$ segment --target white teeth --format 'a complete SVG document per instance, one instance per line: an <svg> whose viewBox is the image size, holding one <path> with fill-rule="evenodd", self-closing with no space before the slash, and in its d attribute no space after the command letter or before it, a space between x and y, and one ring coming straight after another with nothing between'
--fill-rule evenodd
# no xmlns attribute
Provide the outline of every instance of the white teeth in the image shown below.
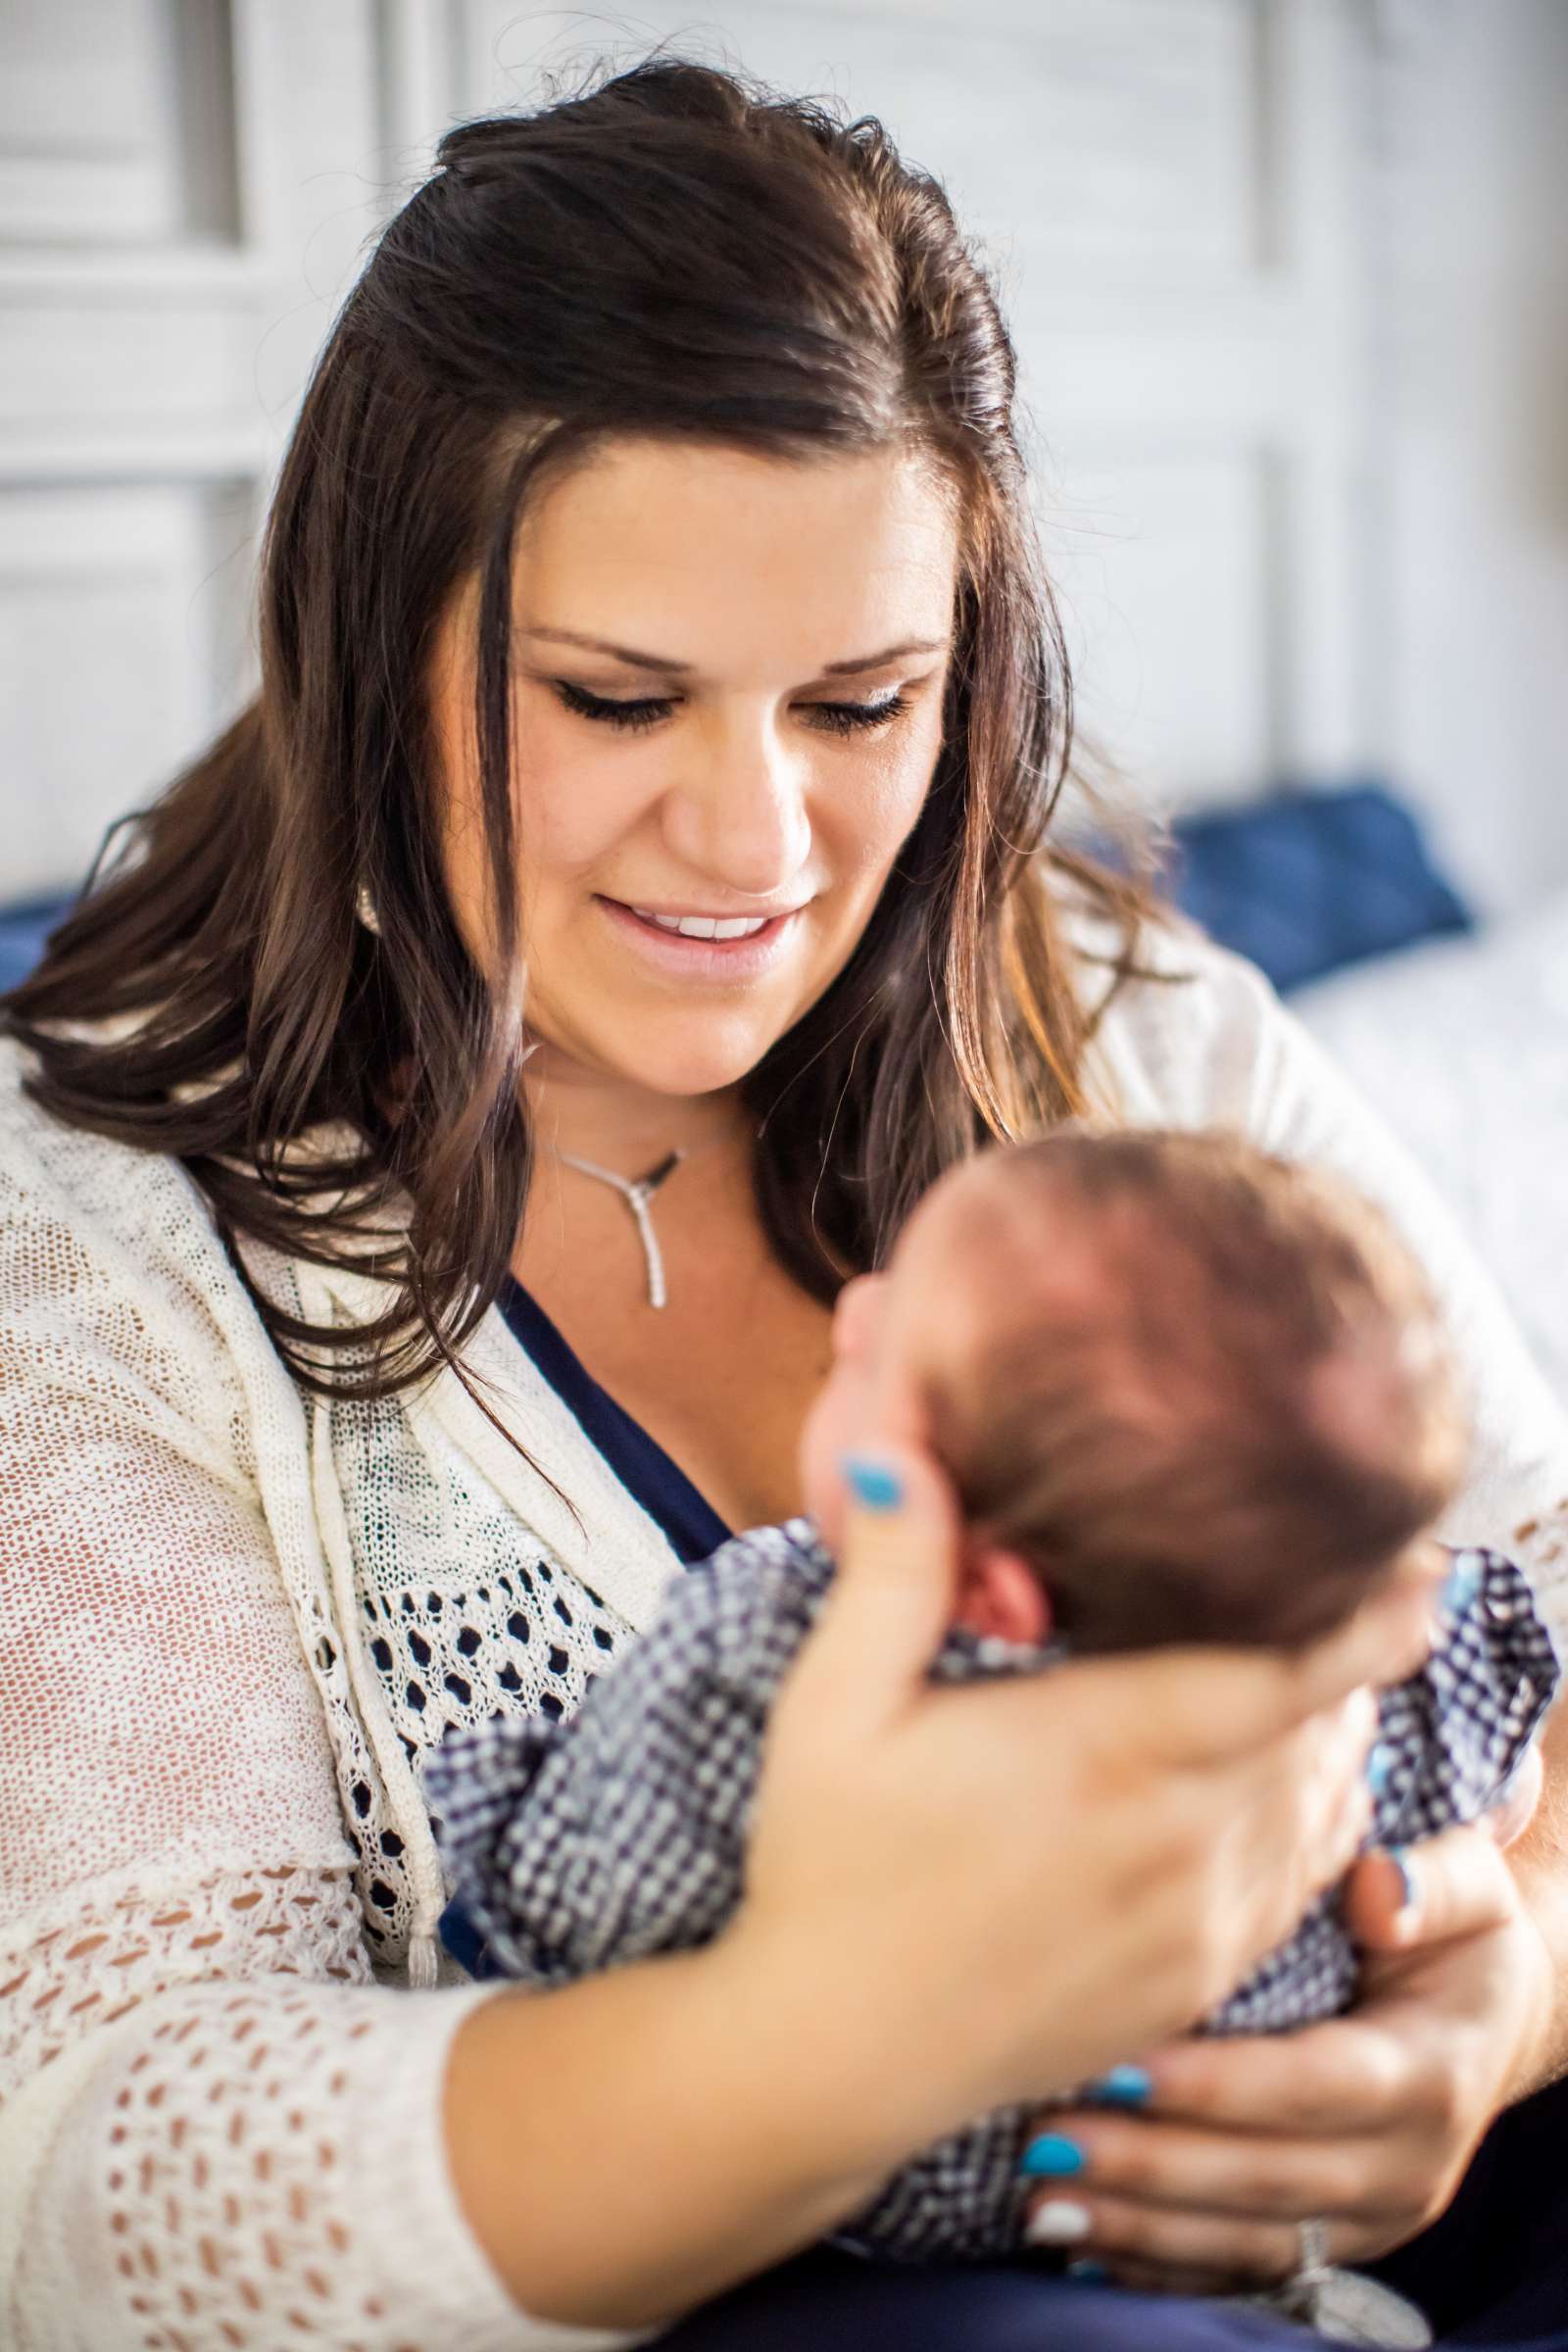
<svg viewBox="0 0 1568 2352"><path fill-rule="evenodd" d="M694 938L726 940L756 935L770 918L745 918L723 919L691 916L673 917L661 915L643 907L632 907L634 913L663 929Z"/></svg>

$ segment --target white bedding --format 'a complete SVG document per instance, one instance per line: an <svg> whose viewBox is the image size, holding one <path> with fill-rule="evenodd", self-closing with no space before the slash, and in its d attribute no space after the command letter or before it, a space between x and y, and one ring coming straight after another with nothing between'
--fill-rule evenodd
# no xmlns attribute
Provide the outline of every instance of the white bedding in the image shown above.
<svg viewBox="0 0 1568 2352"><path fill-rule="evenodd" d="M1568 893L1472 937L1429 943L1339 974L1292 996L1292 1008L1418 1156L1500 1284L1549 1382L1568 1405Z"/></svg>

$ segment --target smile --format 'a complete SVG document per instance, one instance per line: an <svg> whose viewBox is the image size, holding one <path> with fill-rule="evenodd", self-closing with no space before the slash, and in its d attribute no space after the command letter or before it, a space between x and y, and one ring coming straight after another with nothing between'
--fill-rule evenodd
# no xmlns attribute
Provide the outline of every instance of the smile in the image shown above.
<svg viewBox="0 0 1568 2352"><path fill-rule="evenodd" d="M754 936L764 928L769 918L760 916L752 918L716 918L698 915L666 916L642 907L634 907L630 910L643 921L655 923L662 929L677 932L682 937L726 940Z"/></svg>
<svg viewBox="0 0 1568 2352"><path fill-rule="evenodd" d="M593 901L645 966L687 979L749 979L766 973L787 951L802 909L799 906L770 916L724 917L693 913L666 914L599 896Z"/></svg>

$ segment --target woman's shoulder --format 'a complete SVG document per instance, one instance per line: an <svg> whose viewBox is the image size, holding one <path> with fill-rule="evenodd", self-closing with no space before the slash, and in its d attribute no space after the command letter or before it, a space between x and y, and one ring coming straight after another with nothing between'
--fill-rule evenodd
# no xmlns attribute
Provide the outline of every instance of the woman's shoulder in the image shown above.
<svg viewBox="0 0 1568 2352"><path fill-rule="evenodd" d="M133 1245L137 1257L155 1255L179 1228L189 1225L194 1240L205 1222L200 1194L172 1155L137 1148L57 1115L29 1090L38 1069L37 1056L20 1039L0 1035L0 1185L4 1191L7 1226L49 1226L113 1252L118 1238Z"/></svg>
<svg viewBox="0 0 1568 2352"><path fill-rule="evenodd" d="M1276 1042L1289 1018L1266 976L1247 959L1218 945L1174 907L1162 905L1139 923L1132 941L1119 918L1075 890L1060 901L1060 930L1073 960L1074 985L1093 1025L1086 1074L1097 1102L1119 1118L1141 1124L1255 1126Z"/></svg>
<svg viewBox="0 0 1568 2352"><path fill-rule="evenodd" d="M243 1286L220 1236L210 1201L177 1155L98 1132L57 1114L28 1087L38 1068L37 1057L24 1042L0 1030L0 1173L12 1214L51 1218L113 1250L118 1236L149 1269L161 1260L185 1266L199 1259L204 1284L219 1283L243 1294ZM275 1250L247 1243L244 1261L253 1276L287 1279L294 1263ZM301 1163L340 1140L337 1130L318 1130L290 1150L290 1159ZM100 1036L111 1024L95 1024L90 1034Z"/></svg>
<svg viewBox="0 0 1568 2352"><path fill-rule="evenodd" d="M67 1382L88 1376L88 1367L130 1369L185 1398L193 1415L230 1433L243 1396L288 1376L270 1347L250 1297L223 1245L205 1195L176 1157L90 1131L58 1116L26 1090L37 1059L18 1039L0 1035L0 1315L26 1360Z"/></svg>
<svg viewBox="0 0 1568 2352"><path fill-rule="evenodd" d="M37 1073L37 1057L22 1041L5 1034L0 1037L0 1170L12 1215L50 1219L112 1247L117 1234L133 1243L138 1256L153 1258L173 1247L207 1252L220 1246L204 1196L174 1155L107 1136L56 1114L28 1086Z"/></svg>

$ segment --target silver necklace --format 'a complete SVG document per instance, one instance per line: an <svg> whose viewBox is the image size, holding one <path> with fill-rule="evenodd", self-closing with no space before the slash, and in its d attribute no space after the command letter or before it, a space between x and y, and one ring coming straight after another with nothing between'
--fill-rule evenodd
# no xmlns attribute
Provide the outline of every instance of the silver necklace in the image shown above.
<svg viewBox="0 0 1568 2352"><path fill-rule="evenodd" d="M662 1185L688 1154L680 1149L674 1149L642 1177L631 1181L591 1161L558 1150L553 1153L561 1162L614 1189L626 1200L634 1219L643 1247L647 1268L649 1305L660 1310L667 1303L663 1264L650 1214L650 1204Z"/></svg>

